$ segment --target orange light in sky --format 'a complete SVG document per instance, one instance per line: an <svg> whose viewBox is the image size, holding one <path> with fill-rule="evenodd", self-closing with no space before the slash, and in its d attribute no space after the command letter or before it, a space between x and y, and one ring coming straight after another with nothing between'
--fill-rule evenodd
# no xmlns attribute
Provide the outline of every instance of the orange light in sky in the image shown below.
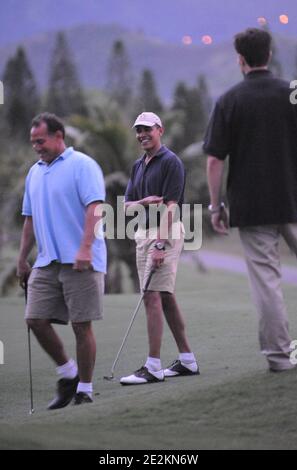
<svg viewBox="0 0 297 470"><path fill-rule="evenodd" d="M262 26L268 23L267 22L267 21L265 17L258 17L257 20L258 24L260 24Z"/></svg>
<svg viewBox="0 0 297 470"><path fill-rule="evenodd" d="M191 45L192 43L192 37L188 35L184 35L186 36L183 36L182 41L184 45Z"/></svg>
<svg viewBox="0 0 297 470"><path fill-rule="evenodd" d="M288 24L289 20L288 16L284 14L283 14L279 16L279 19L280 23L284 24Z"/></svg>
<svg viewBox="0 0 297 470"><path fill-rule="evenodd" d="M209 45L212 44L213 41L211 36L209 35L205 35L203 36L202 36L201 40L205 45Z"/></svg>

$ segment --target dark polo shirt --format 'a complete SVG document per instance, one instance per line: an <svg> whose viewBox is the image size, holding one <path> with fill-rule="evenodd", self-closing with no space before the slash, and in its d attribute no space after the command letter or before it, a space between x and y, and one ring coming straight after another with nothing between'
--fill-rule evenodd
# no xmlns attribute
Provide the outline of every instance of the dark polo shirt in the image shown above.
<svg viewBox="0 0 297 470"><path fill-rule="evenodd" d="M297 222L297 106L290 103L289 95L292 91L287 82L274 78L268 70L250 72L242 82L233 87L218 100L214 110L205 136L204 151L208 154L223 160L229 155L229 165L227 185L227 192L230 209L230 225L238 227L267 224L280 224Z"/></svg>
<svg viewBox="0 0 297 470"><path fill-rule="evenodd" d="M180 219L182 214L182 206L184 198L185 176L185 170L182 161L171 151L167 147L162 146L156 155L151 159L147 165L145 163L145 155L136 160L132 168L131 174L125 194L125 201L137 201L151 195L163 197L164 203L171 201L176 201L180 209ZM146 209L146 224L148 227L148 206Z"/></svg>

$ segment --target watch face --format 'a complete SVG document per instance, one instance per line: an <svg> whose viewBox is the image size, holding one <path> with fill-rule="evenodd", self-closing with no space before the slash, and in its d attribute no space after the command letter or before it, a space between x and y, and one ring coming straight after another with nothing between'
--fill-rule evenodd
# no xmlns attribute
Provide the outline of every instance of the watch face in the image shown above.
<svg viewBox="0 0 297 470"><path fill-rule="evenodd" d="M160 250L163 250L164 248L164 244L161 242L157 242L155 245L156 248Z"/></svg>

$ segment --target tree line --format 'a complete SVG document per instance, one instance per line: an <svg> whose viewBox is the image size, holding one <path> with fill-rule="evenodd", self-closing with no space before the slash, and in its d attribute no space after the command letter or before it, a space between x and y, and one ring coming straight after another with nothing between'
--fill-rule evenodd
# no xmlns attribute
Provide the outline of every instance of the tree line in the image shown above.
<svg viewBox="0 0 297 470"><path fill-rule="evenodd" d="M149 110L160 115L166 130L163 142L183 159L187 173L186 202L191 203L198 202L207 207L208 199L205 170L205 161L202 157L201 144L212 105L206 79L203 75L197 77L195 85L190 86L184 82L177 82L170 106L162 103L154 75L150 69L144 69L135 88L129 56L122 40L114 41L107 66L105 89L95 93L84 90L80 82L78 73L65 33L59 32L51 56L47 92L42 96L39 91L25 49L20 46L6 64L2 80L4 84L5 100L4 105L0 107L0 135L2 144L0 150L0 215L2 222L0 226L0 294L6 290L6 285L13 277L15 265L15 254L19 241L22 219L20 214L25 175L36 159L29 144L30 122L34 115L42 111L54 112L65 120L67 131L67 143L92 156L100 165L105 175L107 191L107 202L115 205L117 196L123 194L129 177L129 169L134 159L140 154L131 125L138 113ZM139 288L134 259L134 243L128 240L108 240L108 263L107 292L122 292L125 268L127 269L135 289ZM204 220L204 228L207 234L209 227L207 216ZM275 56L276 68L280 67Z"/></svg>

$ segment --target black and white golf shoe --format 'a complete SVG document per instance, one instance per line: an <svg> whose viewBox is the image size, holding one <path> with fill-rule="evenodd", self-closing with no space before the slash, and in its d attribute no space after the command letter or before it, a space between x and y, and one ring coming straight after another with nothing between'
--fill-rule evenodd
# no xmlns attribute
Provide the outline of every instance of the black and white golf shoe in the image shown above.
<svg viewBox="0 0 297 470"><path fill-rule="evenodd" d="M168 368L164 369L164 376L167 377L185 376L192 375L198 375L200 374L198 365L196 361L193 362L188 364L182 364L180 360L175 360Z"/></svg>
<svg viewBox="0 0 297 470"><path fill-rule="evenodd" d="M51 410L62 408L68 405L72 400L76 392L77 386L79 382L79 378L77 375L75 378L71 379L64 378L60 379L57 383L57 390L56 397L50 403L46 409Z"/></svg>
<svg viewBox="0 0 297 470"><path fill-rule="evenodd" d="M142 366L139 370L135 371L132 375L127 376L120 379L120 383L123 385L134 385L152 383L159 382L163 382L164 380L164 372L162 369L158 371L149 371L146 367Z"/></svg>
<svg viewBox="0 0 297 470"><path fill-rule="evenodd" d="M73 405L79 405L89 403L93 403L93 401L92 399L87 393L83 392L77 392L74 397Z"/></svg>

